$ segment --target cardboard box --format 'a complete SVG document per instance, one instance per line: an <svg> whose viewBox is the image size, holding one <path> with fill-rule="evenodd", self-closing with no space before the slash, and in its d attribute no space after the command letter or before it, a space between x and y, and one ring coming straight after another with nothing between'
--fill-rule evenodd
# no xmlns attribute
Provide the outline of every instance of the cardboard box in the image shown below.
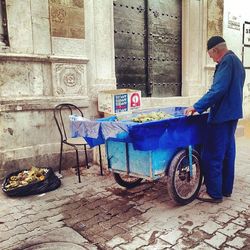
<svg viewBox="0 0 250 250"><path fill-rule="evenodd" d="M115 89L117 90L112 90L100 91L98 94L98 110L105 113L112 114L116 114L122 112L130 112L134 110L139 109L141 106L141 91L139 90L127 89Z"/></svg>

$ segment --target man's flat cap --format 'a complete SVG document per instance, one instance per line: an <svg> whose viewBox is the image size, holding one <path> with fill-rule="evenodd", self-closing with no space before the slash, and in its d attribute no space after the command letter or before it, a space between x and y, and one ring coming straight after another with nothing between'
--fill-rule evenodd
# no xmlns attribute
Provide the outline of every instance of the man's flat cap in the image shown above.
<svg viewBox="0 0 250 250"><path fill-rule="evenodd" d="M225 43L225 40L220 36L212 36L207 42L207 50L209 50L217 45L221 43Z"/></svg>

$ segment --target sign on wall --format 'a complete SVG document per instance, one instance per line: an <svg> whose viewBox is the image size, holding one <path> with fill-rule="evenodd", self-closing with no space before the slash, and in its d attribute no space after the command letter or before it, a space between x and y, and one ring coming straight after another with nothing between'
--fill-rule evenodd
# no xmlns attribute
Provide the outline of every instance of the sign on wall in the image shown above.
<svg viewBox="0 0 250 250"><path fill-rule="evenodd" d="M243 44L245 45L249 45L250 47L250 22L245 22L243 26Z"/></svg>
<svg viewBox="0 0 250 250"><path fill-rule="evenodd" d="M228 12L228 28L234 29L236 30L240 30L240 24L241 16L239 15L234 14L230 12Z"/></svg>

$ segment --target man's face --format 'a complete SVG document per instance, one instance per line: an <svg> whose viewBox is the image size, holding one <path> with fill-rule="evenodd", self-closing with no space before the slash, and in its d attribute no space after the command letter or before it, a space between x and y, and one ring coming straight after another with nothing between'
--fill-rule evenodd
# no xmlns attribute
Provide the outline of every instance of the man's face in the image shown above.
<svg viewBox="0 0 250 250"><path fill-rule="evenodd" d="M217 62L219 58L219 52L217 48L215 47L210 49L209 48L208 53L209 57L213 59L214 62Z"/></svg>

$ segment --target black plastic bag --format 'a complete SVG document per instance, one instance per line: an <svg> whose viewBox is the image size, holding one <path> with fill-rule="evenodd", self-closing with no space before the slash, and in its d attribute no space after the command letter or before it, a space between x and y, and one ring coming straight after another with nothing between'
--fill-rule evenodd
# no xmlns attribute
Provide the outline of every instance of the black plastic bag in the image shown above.
<svg viewBox="0 0 250 250"><path fill-rule="evenodd" d="M51 191L56 189L61 185L61 181L54 173L52 169L53 168L48 168L47 167L48 171L45 176L45 179L43 180L27 184L27 185L8 190L6 189L6 185L7 185L11 176L16 175L25 170L17 171L6 176L2 185L2 188L3 192L9 196L24 196L38 194Z"/></svg>

